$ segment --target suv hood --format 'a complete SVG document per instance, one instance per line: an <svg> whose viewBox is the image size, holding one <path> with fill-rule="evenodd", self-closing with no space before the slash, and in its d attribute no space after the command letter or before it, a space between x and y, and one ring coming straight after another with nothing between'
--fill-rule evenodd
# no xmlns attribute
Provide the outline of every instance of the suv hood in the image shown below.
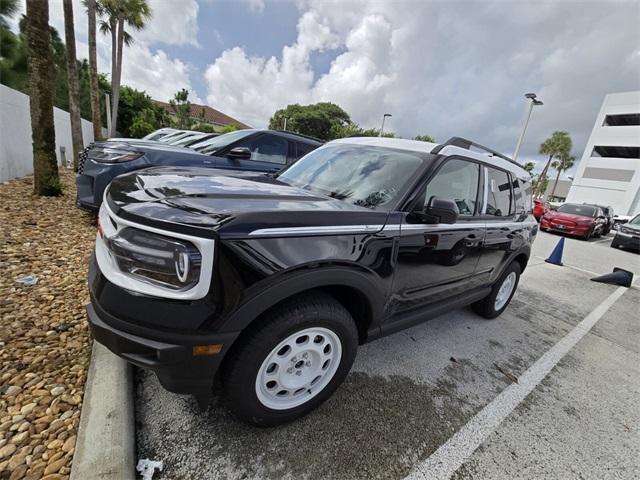
<svg viewBox="0 0 640 480"><path fill-rule="evenodd" d="M282 183L264 174L253 172L243 172L203 168L158 167L141 170L116 177L108 188L106 197L110 209L117 215L132 221L154 225L163 224L162 228L173 230L178 226L217 231L220 235L244 236L258 229L292 227L358 225L384 225L389 212L373 210Z"/></svg>

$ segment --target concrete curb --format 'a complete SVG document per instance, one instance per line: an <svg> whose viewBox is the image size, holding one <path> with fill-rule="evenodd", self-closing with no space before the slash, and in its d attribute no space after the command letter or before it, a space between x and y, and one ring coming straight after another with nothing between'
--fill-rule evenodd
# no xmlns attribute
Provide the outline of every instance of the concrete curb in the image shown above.
<svg viewBox="0 0 640 480"><path fill-rule="evenodd" d="M71 471L71 480L99 479L110 480L127 480L136 478L134 469L135 453L134 403L133 392L133 371L131 365L113 354L103 346L94 341L85 390L77 441Z"/></svg>

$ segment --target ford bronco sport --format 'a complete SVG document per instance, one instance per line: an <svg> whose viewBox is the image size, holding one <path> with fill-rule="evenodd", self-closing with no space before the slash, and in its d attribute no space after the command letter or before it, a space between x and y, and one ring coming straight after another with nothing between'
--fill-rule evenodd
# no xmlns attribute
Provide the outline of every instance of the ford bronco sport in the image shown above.
<svg viewBox="0 0 640 480"><path fill-rule="evenodd" d="M356 356L357 346L468 304L484 318L498 317L508 306L528 261L537 225L531 213L530 175L518 164L496 152L456 136L444 144L385 138L349 138L328 142L279 174L235 173L202 168L150 168L117 177L107 189L100 211L96 246L89 273L91 301L87 313L95 339L129 362L155 372L166 390L194 394L201 405L207 406L215 375L219 375L223 398L237 417L260 426L276 425L299 417L325 401L344 380Z"/></svg>

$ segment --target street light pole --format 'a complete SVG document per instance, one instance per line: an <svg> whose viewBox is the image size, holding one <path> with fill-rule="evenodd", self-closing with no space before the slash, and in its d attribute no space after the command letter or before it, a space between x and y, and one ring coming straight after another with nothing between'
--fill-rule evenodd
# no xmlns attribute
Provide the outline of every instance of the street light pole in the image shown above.
<svg viewBox="0 0 640 480"><path fill-rule="evenodd" d="M379 135L379 137L382 137L383 135L384 127L386 118L388 117L392 117L392 115L388 113L385 113L383 116L382 123Z"/></svg>
<svg viewBox="0 0 640 480"><path fill-rule="evenodd" d="M534 106L538 106L543 105L542 101L537 99L535 93L528 93L524 96L531 100L528 109L522 131L517 142L513 156L513 160L516 161L518 156L521 145L523 141L524 137L532 112Z"/></svg>

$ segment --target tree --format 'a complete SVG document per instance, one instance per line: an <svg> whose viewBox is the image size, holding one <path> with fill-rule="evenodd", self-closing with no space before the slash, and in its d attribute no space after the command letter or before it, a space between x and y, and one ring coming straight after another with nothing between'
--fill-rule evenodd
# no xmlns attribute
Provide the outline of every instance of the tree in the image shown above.
<svg viewBox="0 0 640 480"><path fill-rule="evenodd" d="M155 112L153 108L145 108L137 115L129 128L129 136L133 138L141 138L154 131L157 130L157 121Z"/></svg>
<svg viewBox="0 0 640 480"><path fill-rule="evenodd" d="M81 118L92 121L93 112L92 107L92 96L93 92L91 87L90 70L90 66L88 60L84 59L78 63L80 93L80 98ZM104 126L106 119L106 101L105 94L110 94L111 90L110 82L105 74L98 74L98 86L96 98L98 102L97 112L98 116L98 122Z"/></svg>
<svg viewBox="0 0 640 480"><path fill-rule="evenodd" d="M425 142L436 143L436 140L431 136L427 134L423 134L425 135L417 135L412 139L414 140L423 141Z"/></svg>
<svg viewBox="0 0 640 480"><path fill-rule="evenodd" d="M7 20L15 15L18 10L18 5L17 0L0 0L0 76L5 84L9 84L13 81L12 74L12 64L17 54L20 42L17 36L11 31Z"/></svg>
<svg viewBox="0 0 640 480"><path fill-rule="evenodd" d="M84 146L83 142L81 117L80 110L79 85L76 56L75 34L73 13L72 0L63 0L63 7L65 30L65 39L67 51L67 76L68 86L69 108L73 150L73 163L74 171L78 171L78 162L79 156Z"/></svg>
<svg viewBox="0 0 640 480"><path fill-rule="evenodd" d="M539 149L539 153L548 155L547 161L539 177L538 187L542 187L547 176L547 173L552 160L555 158L559 158L563 155L569 155L572 147L572 141L568 133L563 131L555 131L552 135L541 144ZM538 188L537 192L539 196L543 194L545 190Z"/></svg>
<svg viewBox="0 0 640 480"><path fill-rule="evenodd" d="M195 124L190 127L191 130L206 133L215 133L216 131L214 126L210 124L201 122Z"/></svg>
<svg viewBox="0 0 640 480"><path fill-rule="evenodd" d="M48 0L26 0L27 14L28 78L33 146L34 181L34 191L37 195L54 196L61 194L61 187L59 179L55 148L55 134L53 110L53 84L51 80L54 70L50 47L50 38Z"/></svg>
<svg viewBox="0 0 640 480"><path fill-rule="evenodd" d="M275 130L284 129L286 120L286 130L308 135L325 140L329 140L343 136L344 129L352 124L350 117L342 108L335 104L327 102L322 102L315 104L302 106L298 104L289 105L284 109L277 110L271 118L269 124L269 128Z"/></svg>
<svg viewBox="0 0 640 480"><path fill-rule="evenodd" d="M175 115L175 120L176 128L181 129L188 129L192 123L191 116L191 104L188 99L189 91L183 88L174 95L174 99L170 99L169 103Z"/></svg>
<svg viewBox="0 0 640 480"><path fill-rule="evenodd" d="M535 168L535 162L531 161L528 161L523 167L527 172L531 174L532 173L534 168Z"/></svg>
<svg viewBox="0 0 640 480"><path fill-rule="evenodd" d="M101 21L100 29L104 33L110 33L112 42L112 56L111 81L112 85L111 128L109 133L111 137L116 136L122 67L123 51L124 45L132 45L133 39L129 33L125 31L125 25L139 31L144 28L145 22L151 18L151 9L145 0L101 0L101 5L107 21Z"/></svg>
<svg viewBox="0 0 640 480"><path fill-rule="evenodd" d="M220 132L221 134L228 133L235 131L239 129L237 125L233 124L227 124L222 128Z"/></svg>
<svg viewBox="0 0 640 480"><path fill-rule="evenodd" d="M93 127L94 139L96 141L102 140L102 126L101 119L100 96L99 84L97 66L96 39L96 21L97 5L96 0L86 0L85 6L87 7L88 23L89 64L89 75L91 114L91 118Z"/></svg>
<svg viewBox="0 0 640 480"><path fill-rule="evenodd" d="M555 194L555 193L561 172L565 171L569 169L574 165L575 161L575 157L568 153L564 153L560 155L559 159L552 162L551 165L552 168L556 169L557 173L551 193L552 198Z"/></svg>

